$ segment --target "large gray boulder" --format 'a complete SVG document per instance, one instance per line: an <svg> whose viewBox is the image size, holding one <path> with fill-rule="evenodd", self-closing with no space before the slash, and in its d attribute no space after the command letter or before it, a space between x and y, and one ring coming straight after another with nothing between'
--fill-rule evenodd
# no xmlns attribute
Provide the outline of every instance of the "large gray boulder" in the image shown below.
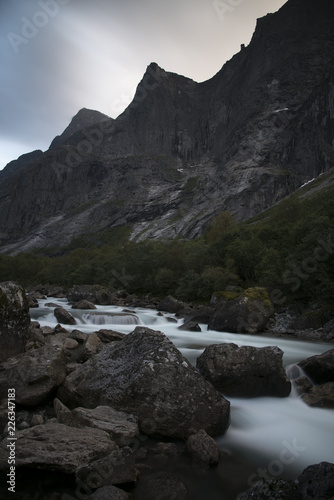
<svg viewBox="0 0 334 500"><path fill-rule="evenodd" d="M242 292L229 291L217 293L211 303L216 306L209 322L208 329L213 330L235 333L245 333L256 334L264 331L270 319L274 314L274 308L267 292L264 288L250 288Z"/></svg>
<svg viewBox="0 0 334 500"><path fill-rule="evenodd" d="M50 423L37 426L25 430L16 432L15 450L17 467L32 467L60 471L70 474L74 474L79 469L90 464L90 463L108 455L113 451L118 449L117 445L111 440L109 434L101 430L90 428L77 429L58 423ZM8 457L7 438L0 443L0 469L8 469Z"/></svg>
<svg viewBox="0 0 334 500"><path fill-rule="evenodd" d="M24 352L29 336L29 330L30 319L28 302L24 291L22 287L12 282L4 282L0 284L0 362L18 354Z"/></svg>
<svg viewBox="0 0 334 500"><path fill-rule="evenodd" d="M106 345L92 358L69 375L58 392L59 400L73 408L79 406L90 408L107 405L138 417L140 430L150 435L178 438L185 438L202 428L212 435L217 435L225 432L229 424L229 402L211 386L183 356L164 334L142 327L138 327L121 341Z"/></svg>
<svg viewBox="0 0 334 500"><path fill-rule="evenodd" d="M239 397L277 396L284 397L288 396L291 391L291 384L286 374L282 364L283 351L277 347L269 347L257 348L250 346L245 346L239 347L232 343L228 344L220 344L208 346L197 360L197 367L202 375L218 390L228 396Z"/></svg>
<svg viewBox="0 0 334 500"><path fill-rule="evenodd" d="M15 388L16 403L28 406L35 406L46 402L53 393L64 380L66 376L66 358L63 350L56 346L46 346L38 349L29 351L11 358L5 362L0 364L0 399L7 397L7 391L9 386Z"/></svg>

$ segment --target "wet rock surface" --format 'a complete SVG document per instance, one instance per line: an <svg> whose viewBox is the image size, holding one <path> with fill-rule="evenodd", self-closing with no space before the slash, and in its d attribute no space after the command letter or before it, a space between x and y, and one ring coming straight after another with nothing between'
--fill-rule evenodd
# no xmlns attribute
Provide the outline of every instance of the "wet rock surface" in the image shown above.
<svg viewBox="0 0 334 500"><path fill-rule="evenodd" d="M16 399L17 404L29 406L35 406L46 402L65 379L66 375L66 365L67 361L63 350L56 346L46 346L38 349L34 349L11 358L0 365L0 398L7 397L8 386L15 387Z"/></svg>
<svg viewBox="0 0 334 500"><path fill-rule="evenodd" d="M68 311L61 307L56 307L54 311L54 314L58 322L62 324L74 325L76 324L76 320L74 318Z"/></svg>
<svg viewBox="0 0 334 500"><path fill-rule="evenodd" d="M300 362L299 365L310 378L317 384L322 384L328 382L334 382L334 349L332 349L320 355L313 356L305 360Z"/></svg>
<svg viewBox="0 0 334 500"><path fill-rule="evenodd" d="M326 462L320 462L322 463L309 466L302 472L295 481L288 481L280 479L274 480L275 479L261 481L256 484L239 498L243 500L294 500L332 500L334 495L334 464Z"/></svg>
<svg viewBox="0 0 334 500"><path fill-rule="evenodd" d="M92 408L101 405L105 405L138 416L140 429L147 434L184 438L203 428L211 435L221 434L226 431L229 424L229 403L214 389L201 376L180 353L164 334L142 327L138 327L121 341L107 345L87 362L68 376L58 393L59 399L68 405Z"/></svg>
<svg viewBox="0 0 334 500"><path fill-rule="evenodd" d="M191 458L196 462L204 466L210 466L218 464L219 460L219 449L217 444L212 437L208 436L208 435L204 430L200 430L199 432L189 437L186 443L186 451Z"/></svg>
<svg viewBox="0 0 334 500"><path fill-rule="evenodd" d="M56 423L48 423L48 424L36 426L16 433L16 466L19 467L25 466L50 469L72 474L80 467L85 466L91 462L109 454L116 448L116 444L112 442L109 435L105 432L97 429L89 428L79 429ZM3 469L8 466L8 457L7 440L5 439L0 444L0 468Z"/></svg>
<svg viewBox="0 0 334 500"><path fill-rule="evenodd" d="M269 347L257 348L249 346L245 346L239 347L235 344L220 344L208 346L197 360L197 367L202 375L218 390L227 396L242 397L276 396L283 397L289 396L291 389L291 384L286 374L282 364L283 351L277 347Z"/></svg>
<svg viewBox="0 0 334 500"><path fill-rule="evenodd" d="M322 354L310 357L305 360L298 363L298 365L306 376L301 376L294 381L294 384L298 393L304 402L310 406L330 409L334 408L334 348Z"/></svg>
<svg viewBox="0 0 334 500"><path fill-rule="evenodd" d="M241 293L229 292L222 292L218 295L213 297L212 302L215 308L209 322L208 329L213 330L236 333L246 333L255 334L264 331L269 321L274 316L274 307L265 288L250 288Z"/></svg>
<svg viewBox="0 0 334 500"><path fill-rule="evenodd" d="M71 411L64 405L60 401L56 399L54 403L57 418L60 423L79 428L86 427L96 428L104 431L108 433L113 441L120 446L125 446L131 444L139 434L137 418L132 415L117 411L110 407L106 406L99 406L94 409L76 408Z"/></svg>

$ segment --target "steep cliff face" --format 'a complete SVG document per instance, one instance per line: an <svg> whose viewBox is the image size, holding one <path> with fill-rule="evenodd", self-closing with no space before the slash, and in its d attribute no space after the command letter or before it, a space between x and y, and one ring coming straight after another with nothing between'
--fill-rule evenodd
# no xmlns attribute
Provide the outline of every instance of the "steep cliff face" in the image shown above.
<svg viewBox="0 0 334 500"><path fill-rule="evenodd" d="M13 253L38 247L66 245L76 236L95 233L126 224L131 226L131 237L136 240L148 238L192 238L201 234L210 220L222 210L230 210L238 220L243 220L271 206L309 180L334 166L334 33L332 27L334 4L331 0L289 0L277 13L268 15L259 20L251 43L232 58L212 79L200 84L182 76L166 72L155 63L150 65L138 87L132 103L115 121L95 111L81 110L64 132L53 141L49 150L21 168L19 175L14 171L0 179L0 219L2 251Z"/></svg>

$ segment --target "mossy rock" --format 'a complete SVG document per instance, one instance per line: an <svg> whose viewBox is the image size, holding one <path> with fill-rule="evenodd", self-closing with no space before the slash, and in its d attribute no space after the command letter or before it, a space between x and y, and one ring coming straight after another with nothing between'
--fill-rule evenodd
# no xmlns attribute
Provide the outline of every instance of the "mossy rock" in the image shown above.
<svg viewBox="0 0 334 500"><path fill-rule="evenodd" d="M215 292L214 295L216 298L228 301L231 300L233 300L240 296L242 292L230 291L222 291L218 292Z"/></svg>
<svg viewBox="0 0 334 500"><path fill-rule="evenodd" d="M263 308L269 312L271 314L275 313L274 312L274 308L267 291L265 288L257 287L252 287L254 288L249 288L244 291L244 296L248 298L247 299L255 301L260 301L263 306Z"/></svg>
<svg viewBox="0 0 334 500"><path fill-rule="evenodd" d="M12 282L0 283L0 361L3 361L24 351L29 335L28 331L30 322L29 307L25 292L22 287Z"/></svg>
<svg viewBox="0 0 334 500"><path fill-rule="evenodd" d="M263 332L274 313L274 308L266 289L257 287L253 287L243 291L235 290L219 292L214 294L216 308L209 323L209 329L234 333L250 333L254 334Z"/></svg>

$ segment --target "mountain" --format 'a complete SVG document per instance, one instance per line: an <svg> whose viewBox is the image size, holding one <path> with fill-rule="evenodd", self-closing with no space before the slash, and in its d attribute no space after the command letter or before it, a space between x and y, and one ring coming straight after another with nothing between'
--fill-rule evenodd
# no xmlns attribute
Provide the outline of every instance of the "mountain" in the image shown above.
<svg viewBox="0 0 334 500"><path fill-rule="evenodd" d="M0 171L0 182L4 182L8 178L15 174L24 167L33 162L37 160L44 153L40 150L36 150L22 155L17 159L12 161L6 165L4 169Z"/></svg>
<svg viewBox="0 0 334 500"><path fill-rule="evenodd" d="M202 83L165 71L155 63L149 65L129 107L115 120L93 110L80 110L67 129L53 141L48 151L0 180L0 243L2 252L15 253L41 247L66 246L76 237L89 237L98 241L100 233L127 225L133 241L151 238L193 238L201 235L211 219L224 210L232 212L238 221L243 221L272 206L308 181L334 167L333 135L334 127L334 32L333 28L334 4L331 0L289 0L278 12L259 19L251 42L222 67L212 79Z"/></svg>

